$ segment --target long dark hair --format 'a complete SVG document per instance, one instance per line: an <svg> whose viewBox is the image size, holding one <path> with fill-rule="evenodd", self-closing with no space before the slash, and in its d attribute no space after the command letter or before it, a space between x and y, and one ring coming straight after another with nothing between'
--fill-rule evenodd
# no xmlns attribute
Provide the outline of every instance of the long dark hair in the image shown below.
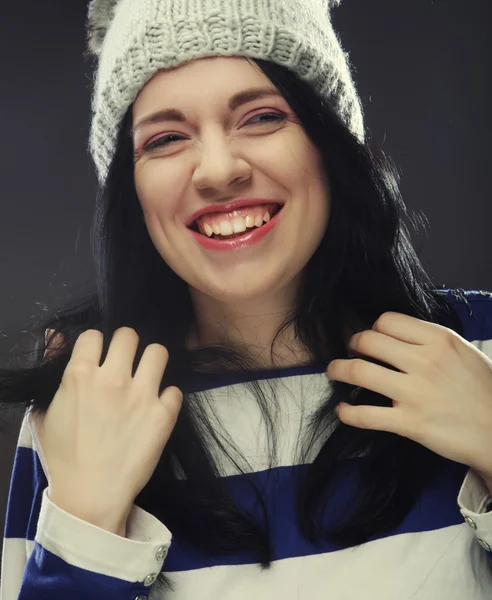
<svg viewBox="0 0 492 600"><path fill-rule="evenodd" d="M77 337L89 327L104 333L103 361L115 330L123 326L134 328L140 339L134 366L135 371L146 345L157 341L168 349L170 357L160 390L175 384L185 393L179 419L153 475L134 503L160 518L174 534L207 553L232 553L249 550L265 569L272 559L267 524L257 522L232 500L220 477L209 447L211 440L241 469L234 445L217 423L211 423L204 408L208 401L207 392L189 390L190 374L202 371L250 373L260 369L245 349L217 346L188 351L183 343L195 318L187 284L175 274L158 253L149 236L134 185L130 108L121 124L116 150L105 185L99 190L91 236L96 268L96 287L90 294L57 308L27 331L36 342L19 367L0 370L0 402L4 411L12 410L22 415L29 406L43 415L57 390ZM388 157L359 142L337 115L329 102L288 69L268 61L254 61L284 96L322 156L331 187L331 215L325 236L307 265L297 308L284 322L277 335L291 325L314 361L326 366L333 358L348 358L349 353L341 330L349 324L354 332L369 329L383 312L395 311L447 326L462 334L459 318L427 275L412 246L403 216L416 228L423 221L406 210L399 189L399 173ZM304 535L314 543L323 537L345 546L357 545L400 524L436 471L436 455L419 445L395 434L352 428L337 421L333 409L341 401L357 404L391 406L391 400L377 393L340 382L333 382L330 392L303 435L304 448L326 433L330 424L337 423L308 469L298 496L298 519ZM339 463L364 454L360 466L361 486L346 520L335 529L323 530L319 520L331 489ZM247 384L257 399L269 431L271 451L275 453L274 403L253 380ZM43 363L42 356L45 349L44 331L49 327L63 334L65 343L58 353Z"/></svg>

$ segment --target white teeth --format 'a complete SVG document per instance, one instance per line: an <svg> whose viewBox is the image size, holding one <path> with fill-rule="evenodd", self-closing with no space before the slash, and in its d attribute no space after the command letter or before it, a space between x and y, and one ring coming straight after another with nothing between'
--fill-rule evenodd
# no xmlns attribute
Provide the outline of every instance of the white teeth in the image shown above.
<svg viewBox="0 0 492 600"><path fill-rule="evenodd" d="M220 234L224 236L225 235L230 235L233 233L233 229L231 223L228 221L222 221L220 224Z"/></svg>
<svg viewBox="0 0 492 600"><path fill-rule="evenodd" d="M247 228L250 228L255 226L255 222L254 218L250 215L246 215L248 216L245 219L245 223Z"/></svg>
<svg viewBox="0 0 492 600"><path fill-rule="evenodd" d="M243 218L234 218L232 224L234 233L238 233L246 231L247 227L246 226L245 219Z"/></svg>
<svg viewBox="0 0 492 600"><path fill-rule="evenodd" d="M266 211L263 216L258 214L255 219L251 215L245 216L247 218L237 217L231 221L222 220L220 224L214 223L213 224L203 223L203 229L206 235L210 238L213 234L225 236L230 236L236 233L240 233L246 231L247 228L260 227L271 219L269 211Z"/></svg>

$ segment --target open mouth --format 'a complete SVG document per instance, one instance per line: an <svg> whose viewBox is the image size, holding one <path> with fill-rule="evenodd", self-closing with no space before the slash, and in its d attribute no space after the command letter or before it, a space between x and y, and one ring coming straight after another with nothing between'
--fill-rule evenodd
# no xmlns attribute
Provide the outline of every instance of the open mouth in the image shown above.
<svg viewBox="0 0 492 600"><path fill-rule="evenodd" d="M254 230L262 227L267 224L268 221L264 221L258 226L254 225L246 228L246 230L244 231L233 233L229 235L224 235L213 233L210 237L200 231L197 221L193 222L188 228L203 236L210 239L221 240L226 240L240 237L245 235ZM270 216L270 220L277 214L278 214L284 206L279 204L274 207L273 210L269 211Z"/></svg>

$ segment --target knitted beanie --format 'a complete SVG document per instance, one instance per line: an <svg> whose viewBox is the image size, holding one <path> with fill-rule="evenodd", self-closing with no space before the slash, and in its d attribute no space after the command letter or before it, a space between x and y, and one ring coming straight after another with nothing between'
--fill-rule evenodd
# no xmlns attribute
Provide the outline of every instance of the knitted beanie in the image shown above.
<svg viewBox="0 0 492 600"><path fill-rule="evenodd" d="M289 68L301 78L311 83L321 95L328 98L337 113L363 144L365 138L362 107L350 71L349 54L344 52L331 24L330 9L342 0L90 0L87 16L87 51L98 59L94 77L91 105L92 115L89 149L96 166L99 182L103 185L114 153L117 135L122 119L144 85L158 70L174 68L196 58L212 56L241 56L271 61Z"/></svg>

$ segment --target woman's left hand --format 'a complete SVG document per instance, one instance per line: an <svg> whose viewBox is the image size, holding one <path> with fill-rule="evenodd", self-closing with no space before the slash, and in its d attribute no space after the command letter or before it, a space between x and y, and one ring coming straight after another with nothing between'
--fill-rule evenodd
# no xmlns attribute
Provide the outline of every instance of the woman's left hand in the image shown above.
<svg viewBox="0 0 492 600"><path fill-rule="evenodd" d="M392 432L415 441L447 459L467 465L472 468L489 484L492 480L492 360L451 329L396 312L386 312L379 317L371 329L355 334L350 338L349 348L359 356L365 355L394 366L400 373L372 363L361 358L337 359L330 362L326 371L328 378L363 387L388 397L393 403L393 407L357 406L340 403L337 414L343 423L354 427Z"/></svg>

